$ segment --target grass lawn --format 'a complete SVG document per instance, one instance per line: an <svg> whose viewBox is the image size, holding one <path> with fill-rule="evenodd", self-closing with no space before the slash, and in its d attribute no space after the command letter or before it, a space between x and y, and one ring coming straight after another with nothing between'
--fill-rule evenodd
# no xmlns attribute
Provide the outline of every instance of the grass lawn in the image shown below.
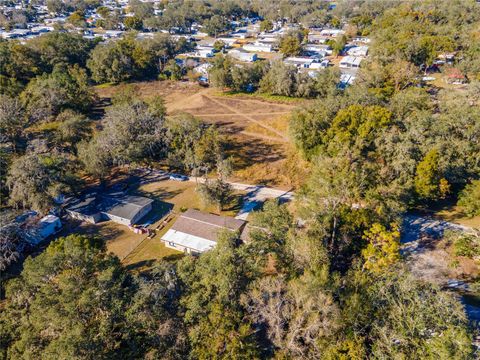
<svg viewBox="0 0 480 360"><path fill-rule="evenodd" d="M175 212L179 212L183 209L191 208L219 215L230 216L235 216L241 207L240 200L241 193L234 193L234 198L231 205L221 211L220 211L214 206L203 204L199 195L195 190L196 185L195 182L189 181L182 182L169 180L161 181L143 185L133 192L136 195L144 196L156 200L156 203L164 203L160 206L171 208Z"/></svg>
<svg viewBox="0 0 480 360"><path fill-rule="evenodd" d="M113 253L121 259L125 258L125 257L139 245L146 236L145 234L134 234L127 226L115 223L111 221L107 221L96 224L84 223L74 229L74 233L88 235L98 236L106 241L107 251Z"/></svg>
<svg viewBox="0 0 480 360"><path fill-rule="evenodd" d="M450 198L440 201L433 205L428 209L420 209L420 211L425 213L436 218L476 229L480 229L480 216L470 218L465 215L460 207L456 206L456 199Z"/></svg>
<svg viewBox="0 0 480 360"><path fill-rule="evenodd" d="M442 209L434 214L439 217L447 221L453 222L462 225L478 229L480 229L480 216L476 216L471 218L465 216L460 209L456 206L448 208Z"/></svg>

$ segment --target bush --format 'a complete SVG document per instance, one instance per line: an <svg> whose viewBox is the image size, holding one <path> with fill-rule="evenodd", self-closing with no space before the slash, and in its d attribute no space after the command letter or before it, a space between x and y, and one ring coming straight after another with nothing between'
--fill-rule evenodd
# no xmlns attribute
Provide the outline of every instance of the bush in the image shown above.
<svg viewBox="0 0 480 360"><path fill-rule="evenodd" d="M460 194L458 204L463 210L467 216L472 217L480 215L480 180L474 180L464 188L464 189Z"/></svg>
<svg viewBox="0 0 480 360"><path fill-rule="evenodd" d="M453 244L454 252L454 256L464 256L470 258L474 258L480 256L480 239L477 235L471 234L458 234L454 240Z"/></svg>

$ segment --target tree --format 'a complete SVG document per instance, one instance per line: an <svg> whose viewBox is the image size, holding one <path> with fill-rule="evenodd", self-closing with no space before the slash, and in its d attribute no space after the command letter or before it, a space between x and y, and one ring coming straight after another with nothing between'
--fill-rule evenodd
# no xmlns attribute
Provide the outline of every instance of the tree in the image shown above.
<svg viewBox="0 0 480 360"><path fill-rule="evenodd" d="M155 159L159 159L164 156L165 146L164 131L165 109L161 100L146 102L138 100L131 102L124 102L116 104L108 109L103 120L103 130L97 134L88 144L82 144L79 149L79 156L89 172L100 177L104 174L104 170L111 166L127 165L133 163L139 163Z"/></svg>
<svg viewBox="0 0 480 360"><path fill-rule="evenodd" d="M172 59L167 64L164 69L164 71L171 80L181 80L183 75L183 69L178 65L176 61Z"/></svg>
<svg viewBox="0 0 480 360"><path fill-rule="evenodd" d="M376 276L371 273L357 270L351 271L347 277L348 281L342 293L342 318L345 328L343 332L348 333L350 338L361 339L372 358L434 358L449 359L453 358L466 359L471 357L471 342L468 330L468 323L462 304L451 293L443 291L436 286L416 280L401 267L397 267L389 271Z"/></svg>
<svg viewBox="0 0 480 360"><path fill-rule="evenodd" d="M6 291L6 305L0 315L0 323L2 327L1 347L2 355L14 358L29 358L33 352L36 358L44 359L55 358L141 358L156 356L168 359L180 359L185 357L187 347L183 324L173 315L177 309L178 293L178 281L173 268L164 264L156 266L146 277L135 277L128 273L117 258L105 251L103 240L79 235L72 235L53 241L46 250L37 256L26 260L21 275L8 283Z"/></svg>
<svg viewBox="0 0 480 360"><path fill-rule="evenodd" d="M346 36L344 35L338 37L334 40L330 40L328 41L328 45L330 45L332 49L333 54L337 56L341 54L344 49L347 42Z"/></svg>
<svg viewBox="0 0 480 360"><path fill-rule="evenodd" d="M218 34L226 30L227 28L227 23L223 17L219 15L213 15L212 17L208 19L204 22L204 26L208 35L212 36L216 38Z"/></svg>
<svg viewBox="0 0 480 360"><path fill-rule="evenodd" d="M301 41L302 41L298 36L294 35L285 35L280 41L280 43L279 48L281 53L286 57L299 55L301 53L302 49L302 45Z"/></svg>
<svg viewBox="0 0 480 360"><path fill-rule="evenodd" d="M28 115L33 122L44 120L49 120L63 110L68 109L84 112L88 111L92 105L94 100L94 95L88 84L86 71L77 66L66 68L61 66L55 67L54 71L48 75L45 74L36 78L30 82L20 97Z"/></svg>
<svg viewBox="0 0 480 360"><path fill-rule="evenodd" d="M198 185L198 191L206 205L216 205L218 210L218 211L222 211L225 206L231 202L233 190L231 185L221 179L217 179L213 181L211 181L205 178L205 182Z"/></svg>
<svg viewBox="0 0 480 360"><path fill-rule="evenodd" d="M254 254L255 260L266 267L266 262L270 256L275 262L275 267L278 272L284 272L289 273L293 266L294 249L291 248L289 241L292 235L294 226L294 220L286 205L279 205L277 201L272 200L266 202L261 211L256 211L252 213L252 219L251 223L253 226L249 232L250 241L249 245L252 249L252 254Z"/></svg>
<svg viewBox="0 0 480 360"><path fill-rule="evenodd" d="M364 268L374 272L382 271L394 264L400 259L400 255L399 251L400 247L400 233L397 225L393 225L391 230L387 230L387 228L381 224L375 222L369 230L365 232L364 238L368 241L367 247L362 251L362 255L365 261Z"/></svg>
<svg viewBox="0 0 480 360"><path fill-rule="evenodd" d="M229 56L218 56L213 59L212 66L209 70L209 79L212 85L216 87L223 88L230 88L233 86L232 71L234 66L233 62Z"/></svg>
<svg viewBox="0 0 480 360"><path fill-rule="evenodd" d="M269 32L273 30L273 25L272 21L265 19L260 22L260 31L263 32Z"/></svg>
<svg viewBox="0 0 480 360"><path fill-rule="evenodd" d="M10 191L9 201L13 206L36 210L41 213L48 211L53 204L55 199L67 186L68 181L67 172L68 174L67 160L60 155L56 155L34 154L28 154L15 160L9 169L6 184Z"/></svg>
<svg viewBox="0 0 480 360"><path fill-rule="evenodd" d="M213 45L213 48L217 51L219 52L223 50L225 47L226 46L224 42L220 40L216 40Z"/></svg>
<svg viewBox="0 0 480 360"><path fill-rule="evenodd" d="M35 54L36 66L43 72L51 73L55 67L61 65L70 66L78 65L83 68L85 67L90 51L94 48L96 41L83 38L82 35L65 32L51 32L37 37L28 42L25 47Z"/></svg>
<svg viewBox="0 0 480 360"><path fill-rule="evenodd" d="M130 79L144 76L150 73L155 63L152 58L154 54L145 47L143 42L138 42L130 35L119 40L97 45L90 55L87 65L92 74L92 79L98 83L107 82L112 82L116 83Z"/></svg>
<svg viewBox="0 0 480 360"><path fill-rule="evenodd" d="M71 24L76 27L84 27L86 26L85 17L83 13L79 11L74 11L67 19L67 21Z"/></svg>
<svg viewBox="0 0 480 360"><path fill-rule="evenodd" d="M56 120L61 122L60 123L56 131L55 137L57 142L67 145L73 152L75 155L77 152L76 144L85 139L89 136L91 131L90 127L90 123L85 116L70 110L66 110L58 115Z"/></svg>
<svg viewBox="0 0 480 360"><path fill-rule="evenodd" d="M260 82L260 90L263 92L272 94L276 95L293 96L296 90L296 85L295 81L296 69L292 66L286 64L281 61L279 61L272 64L270 68Z"/></svg>
<svg viewBox="0 0 480 360"><path fill-rule="evenodd" d="M433 149L426 154L422 161L418 163L416 170L415 181L415 189L418 195L421 200L437 200L445 197L451 189L446 179L443 178L438 168L439 154L437 150Z"/></svg>
<svg viewBox="0 0 480 360"><path fill-rule="evenodd" d="M480 180L473 180L470 184L466 185L466 187L461 191L457 205L458 204L469 217L473 217L479 215L480 215Z"/></svg>
<svg viewBox="0 0 480 360"><path fill-rule="evenodd" d="M36 53L26 46L24 46L14 41L0 40L0 57L3 61L0 61L0 93L12 96L16 96L28 82L32 78L40 73L39 65Z"/></svg>
<svg viewBox="0 0 480 360"><path fill-rule="evenodd" d="M13 221L8 221L3 215L2 217L0 227L0 271L4 271L13 263L19 260L22 255L24 247L26 246L26 236L25 231L21 229L20 224Z"/></svg>
<svg viewBox="0 0 480 360"><path fill-rule="evenodd" d="M252 284L252 288L243 299L250 317L257 326L265 328L267 343L271 343L271 351L286 358L323 358L325 347L321 345L329 342L330 338L338 329L339 310L332 298L325 290L314 281L312 277L305 277L287 282L283 276L273 276L260 279ZM315 282L315 284L309 283L309 281Z"/></svg>
<svg viewBox="0 0 480 360"><path fill-rule="evenodd" d="M378 106L370 106L352 105L339 111L333 120L331 127L327 131L328 137L333 138L343 143L347 143L360 149L368 149L372 144L380 130L389 126L392 124L392 114L385 108Z"/></svg>
<svg viewBox="0 0 480 360"><path fill-rule="evenodd" d="M170 167L184 171L197 177L208 174L211 171L223 160L224 155L223 153L224 141L219 135L214 126L209 126L198 119L188 114L182 114L169 118L166 123L166 138L168 150L167 160Z"/></svg>
<svg viewBox="0 0 480 360"><path fill-rule="evenodd" d="M124 24L127 29L134 30L141 30L143 26L143 23L141 19L137 16L129 16L125 18L124 23Z"/></svg>
<svg viewBox="0 0 480 360"><path fill-rule="evenodd" d="M12 98L6 95L0 95L0 133L1 135L0 142L3 142L7 141L12 143L15 151L16 149L16 145L27 124L21 103L17 98Z"/></svg>
<svg viewBox="0 0 480 360"><path fill-rule="evenodd" d="M228 359L249 359L258 357L258 350L253 329L248 322L242 318L242 310L239 300L240 294L245 290L250 272L241 251L238 247L238 234L230 233L222 233L214 249L199 256L199 258L187 257L180 261L178 267L178 274L185 286L185 292L181 299L181 303L185 309L184 321L189 327L189 336L192 349L191 355L196 358L203 359L211 358Z"/></svg>

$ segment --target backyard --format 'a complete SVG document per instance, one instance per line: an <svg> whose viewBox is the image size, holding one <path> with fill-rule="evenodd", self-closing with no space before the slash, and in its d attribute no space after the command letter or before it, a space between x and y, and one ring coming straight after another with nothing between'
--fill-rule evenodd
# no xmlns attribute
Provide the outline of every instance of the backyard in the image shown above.
<svg viewBox="0 0 480 360"><path fill-rule="evenodd" d="M111 221L101 222L97 224L82 223L76 227L72 227L62 235L66 235L72 232L98 236L106 241L107 250L119 257L121 261L131 269L143 270L153 265L156 260L160 259L175 260L182 256L181 252L165 247L160 239L167 230L171 227L179 213L189 208L197 209L202 211L229 216L235 216L241 207L242 192L234 192L231 203L220 212L215 206L203 204L199 195L195 190L196 184L191 181L182 182L169 180L162 180L142 185L135 189L130 191L131 194L144 196L154 200L153 207L149 214L140 220L145 225L152 231L152 235L135 233L126 226Z"/></svg>

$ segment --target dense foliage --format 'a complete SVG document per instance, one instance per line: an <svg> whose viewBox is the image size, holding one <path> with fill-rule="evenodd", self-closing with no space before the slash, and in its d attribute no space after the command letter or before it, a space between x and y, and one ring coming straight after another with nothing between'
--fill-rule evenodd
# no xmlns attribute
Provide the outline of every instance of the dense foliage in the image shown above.
<svg viewBox="0 0 480 360"><path fill-rule="evenodd" d="M296 157L304 160L306 175L296 190L293 204L283 205L271 200L251 216L247 229L248 239L240 240L240 233L222 233L216 247L204 254L160 261L142 273L128 271L117 258L105 251L105 240L76 234L54 240L45 250L26 259L20 275L1 284L5 291L0 314L0 359L111 359L115 358L168 359L474 359L471 328L458 296L417 278L406 269L400 247L402 216L407 209L430 208L442 201L456 201L468 216L479 215L480 95L478 29L480 13L474 1L338 1L334 9L326 1L162 1L160 15L153 15L152 4L134 0L129 6L134 15L128 17L107 8L99 9L101 27L117 28L122 21L129 29L156 30L168 28L172 33L189 33L196 22L215 37L246 16L262 16L261 28L269 32L277 22L347 29L345 36L329 43L337 54L352 36L372 37L371 54L352 85L344 89L338 86L339 71L328 69L311 76L281 62L263 62L239 67L231 57L218 55L211 61L210 82L215 86L235 91L255 91L291 97L314 98L291 114L289 130ZM82 189L78 179L102 180L119 167L162 165L186 174L205 177L196 186L205 201L223 208L230 200L232 189L226 180L232 167L225 154L227 142L217 128L185 114L168 115L162 98L139 96L135 87L122 84L102 113L90 85L156 78L180 79L184 73L173 57L191 48L189 43L158 32L152 39L139 40L133 32L121 39L99 44L72 34L56 32L28 42L0 41L0 175L2 206L48 212L62 194L73 195ZM472 80L461 89L425 85L420 78L446 53L456 54L452 65ZM0 271L18 260L27 235L22 227L2 219L0 230ZM83 27L85 10L99 7L97 2L49 0L48 9L54 13L72 12L68 24ZM476 259L480 248L477 234L452 237L454 255ZM298 54L305 35L301 30L285 34L279 44L285 56ZM18 15L1 21L10 27L27 20Z"/></svg>

